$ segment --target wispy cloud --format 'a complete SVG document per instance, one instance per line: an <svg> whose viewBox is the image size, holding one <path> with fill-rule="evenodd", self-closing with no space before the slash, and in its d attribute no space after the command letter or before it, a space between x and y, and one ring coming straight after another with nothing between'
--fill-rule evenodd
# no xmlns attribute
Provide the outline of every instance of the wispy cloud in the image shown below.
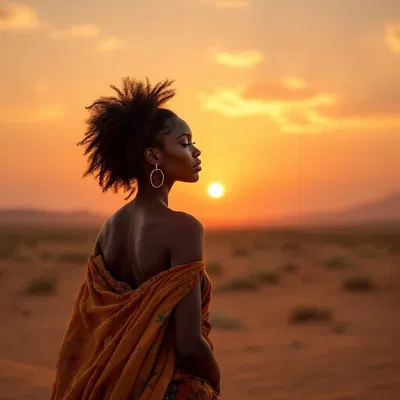
<svg viewBox="0 0 400 400"><path fill-rule="evenodd" d="M4 5L0 5L0 30L20 31L27 30L31 30L38 29L40 25L39 19L37 15L33 9L27 6L11 3L7 3Z"/></svg>
<svg viewBox="0 0 400 400"><path fill-rule="evenodd" d="M243 86L227 89L219 89L210 94L201 93L199 97L203 110L214 111L232 117L257 116L264 116L275 122L281 131L287 133L320 133L340 129L374 129L392 127L400 128L400 118L397 114L387 115L381 114L369 115L340 115L340 111L336 112L336 116L331 116L324 111L332 107L340 110L340 105L338 97L331 93L319 92L309 87L302 79L292 77L273 82L262 83L250 86Z"/></svg>
<svg viewBox="0 0 400 400"><path fill-rule="evenodd" d="M201 0L201 3L211 5L217 8L224 9L236 9L247 8L249 5L249 0Z"/></svg>
<svg viewBox="0 0 400 400"><path fill-rule="evenodd" d="M47 122L51 121L58 120L64 117L66 109L62 104L44 104L34 107L15 108L7 107L0 107L0 120L6 123L30 123Z"/></svg>
<svg viewBox="0 0 400 400"><path fill-rule="evenodd" d="M400 53L400 23L398 24L387 24L386 27L386 33L385 40L387 45L392 52L396 53Z"/></svg>
<svg viewBox="0 0 400 400"><path fill-rule="evenodd" d="M264 57L260 51L256 50L248 50L233 52L220 51L216 50L212 50L213 57L218 64L225 65L234 68L251 68L261 63Z"/></svg>
<svg viewBox="0 0 400 400"><path fill-rule="evenodd" d="M124 41L120 38L116 36L111 36L99 41L95 47L96 51L104 53L111 52L119 50L122 50L126 48L126 45Z"/></svg>
<svg viewBox="0 0 400 400"><path fill-rule="evenodd" d="M100 30L98 26L94 24L85 24L73 26L67 29L61 30L53 30L51 33L51 37L57 39L67 39L86 38L91 39L96 38L100 35Z"/></svg>

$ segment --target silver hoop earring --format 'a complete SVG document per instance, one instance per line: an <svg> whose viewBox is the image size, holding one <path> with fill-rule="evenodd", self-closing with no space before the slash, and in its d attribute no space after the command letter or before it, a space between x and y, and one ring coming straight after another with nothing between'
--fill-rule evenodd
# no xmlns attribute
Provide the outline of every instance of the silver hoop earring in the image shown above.
<svg viewBox="0 0 400 400"><path fill-rule="evenodd" d="M158 188L162 186L164 182L164 174L162 170L158 168L158 164L157 163L155 169L153 169L150 175L150 181L151 185L155 188ZM157 171L161 173L162 177L161 183L158 186L154 185L153 180L153 176L154 172L158 172Z"/></svg>

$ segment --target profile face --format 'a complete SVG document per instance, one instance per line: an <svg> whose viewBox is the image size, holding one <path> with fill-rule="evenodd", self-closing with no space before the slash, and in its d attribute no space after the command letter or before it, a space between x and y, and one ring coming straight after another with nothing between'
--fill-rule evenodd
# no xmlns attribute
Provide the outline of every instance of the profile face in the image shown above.
<svg viewBox="0 0 400 400"><path fill-rule="evenodd" d="M192 182L197 182L199 179L199 173L201 169L199 156L201 155L201 151L194 146L192 133L190 128L184 120L178 117L173 117L168 120L170 131L163 139L164 143L164 148L161 153L161 158L159 168L163 170L166 179L171 181Z"/></svg>

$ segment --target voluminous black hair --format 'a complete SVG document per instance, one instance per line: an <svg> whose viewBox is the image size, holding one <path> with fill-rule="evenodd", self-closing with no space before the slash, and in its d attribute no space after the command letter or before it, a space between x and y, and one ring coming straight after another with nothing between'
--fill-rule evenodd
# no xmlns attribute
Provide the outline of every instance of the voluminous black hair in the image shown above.
<svg viewBox="0 0 400 400"><path fill-rule="evenodd" d="M152 87L148 79L142 82L126 77L122 81L122 88L120 89L111 84L111 88L117 93L114 97L101 97L88 107L90 115L86 122L88 126L84 139L77 144L85 147L84 155L88 155L88 167L83 176L94 175L104 192L112 188L116 193L121 187L126 191L130 191L128 198L136 191L143 174L144 148L149 147L162 147L164 143L160 139L161 135L168 133L167 120L176 115L171 111L160 107L175 95L175 90L170 88L174 81L168 80L161 81Z"/></svg>

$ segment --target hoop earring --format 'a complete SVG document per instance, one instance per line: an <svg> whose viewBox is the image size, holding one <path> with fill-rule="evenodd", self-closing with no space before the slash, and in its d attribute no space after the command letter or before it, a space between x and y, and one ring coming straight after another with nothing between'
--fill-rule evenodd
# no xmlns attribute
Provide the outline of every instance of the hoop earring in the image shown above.
<svg viewBox="0 0 400 400"><path fill-rule="evenodd" d="M158 168L158 164L157 163L155 169L153 169L150 175L150 181L151 185L155 188L158 188L162 186L164 182L164 174L162 170ZM156 172L158 171L160 172L162 176L162 180L160 184L156 186L157 185L154 185L152 177L153 177L154 172Z"/></svg>

